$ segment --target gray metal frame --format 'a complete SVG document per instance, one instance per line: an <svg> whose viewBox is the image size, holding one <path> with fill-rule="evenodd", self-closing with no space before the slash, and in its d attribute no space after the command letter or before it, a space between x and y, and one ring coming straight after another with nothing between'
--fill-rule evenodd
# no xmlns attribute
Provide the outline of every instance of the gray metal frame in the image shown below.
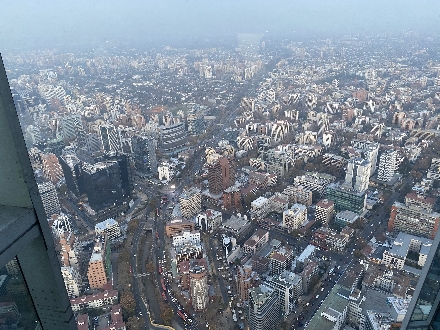
<svg viewBox="0 0 440 330"><path fill-rule="evenodd" d="M16 257L24 277L25 282L43 329L47 330L76 329L76 325L65 288L58 261L52 236L34 176L7 78L3 62L0 55L0 267L4 266L6 262Z"/></svg>
<svg viewBox="0 0 440 330"><path fill-rule="evenodd" d="M417 301L433 261L435 255L439 247L440 241L440 230L438 230L429 253L415 290L414 294L408 307L407 312L403 321L401 329L429 329L434 315L440 302L440 291L437 295L435 301L433 305L434 306L431 310L426 321L409 321L412 315L416 306Z"/></svg>

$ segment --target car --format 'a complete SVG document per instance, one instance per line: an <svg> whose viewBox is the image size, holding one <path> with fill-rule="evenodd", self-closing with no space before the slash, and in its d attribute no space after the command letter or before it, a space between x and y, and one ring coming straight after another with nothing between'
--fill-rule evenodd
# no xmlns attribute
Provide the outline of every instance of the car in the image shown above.
<svg viewBox="0 0 440 330"><path fill-rule="evenodd" d="M139 316L142 316L143 315L142 312L139 312Z"/></svg>
<svg viewBox="0 0 440 330"><path fill-rule="evenodd" d="M315 295L317 296L314 298L318 299L319 297L319 295Z"/></svg>

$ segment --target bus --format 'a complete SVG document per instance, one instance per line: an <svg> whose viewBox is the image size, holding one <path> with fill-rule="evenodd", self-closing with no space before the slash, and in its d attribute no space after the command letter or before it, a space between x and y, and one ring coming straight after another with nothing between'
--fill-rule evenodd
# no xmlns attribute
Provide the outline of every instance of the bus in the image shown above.
<svg viewBox="0 0 440 330"><path fill-rule="evenodd" d="M179 309L177 313L178 315L179 316L180 316L185 323L186 321L186 317Z"/></svg>
<svg viewBox="0 0 440 330"><path fill-rule="evenodd" d="M162 296L165 302L167 303L168 302L165 292L162 292Z"/></svg>
<svg viewBox="0 0 440 330"><path fill-rule="evenodd" d="M331 275L333 274L334 270L334 268L332 268L330 269L328 274Z"/></svg>
<svg viewBox="0 0 440 330"><path fill-rule="evenodd" d="M163 291L166 291L166 286L165 285L164 280L165 279L161 278L161 284Z"/></svg>
<svg viewBox="0 0 440 330"><path fill-rule="evenodd" d="M156 217L159 217L159 208L156 208Z"/></svg>
<svg viewBox="0 0 440 330"><path fill-rule="evenodd" d="M157 230L156 233L156 239L159 239L159 235Z"/></svg>

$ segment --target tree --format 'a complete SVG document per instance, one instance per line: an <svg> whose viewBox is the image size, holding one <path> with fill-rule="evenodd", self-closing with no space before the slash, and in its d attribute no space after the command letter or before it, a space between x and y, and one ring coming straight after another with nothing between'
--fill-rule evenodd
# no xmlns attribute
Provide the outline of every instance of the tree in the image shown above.
<svg viewBox="0 0 440 330"><path fill-rule="evenodd" d="M128 317L133 316L135 312L136 302L134 298L134 296L131 290L123 290L120 297L120 302L123 309L123 311L126 317Z"/></svg>
<svg viewBox="0 0 440 330"><path fill-rule="evenodd" d="M127 329L130 330L139 330L143 328L145 322L144 321L142 318L139 318L135 316L131 316L126 323Z"/></svg>
<svg viewBox="0 0 440 330"><path fill-rule="evenodd" d="M174 312L172 308L170 307L165 307L162 311L161 315L165 325L171 325L172 321L174 317Z"/></svg>

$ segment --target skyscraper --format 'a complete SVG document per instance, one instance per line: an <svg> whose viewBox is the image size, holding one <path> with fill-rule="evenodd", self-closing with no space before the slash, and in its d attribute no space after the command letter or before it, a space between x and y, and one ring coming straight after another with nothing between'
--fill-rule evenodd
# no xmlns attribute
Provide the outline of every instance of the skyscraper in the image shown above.
<svg viewBox="0 0 440 330"><path fill-rule="evenodd" d="M225 157L223 157L218 159L215 163L208 168L208 182L209 192L215 195L222 194L224 190L231 186L235 184L235 165L232 159Z"/></svg>
<svg viewBox="0 0 440 330"><path fill-rule="evenodd" d="M47 218L51 218L50 217L55 214L60 214L61 210L55 186L50 182L44 182L46 183L38 184L38 188L43 204L44 209L46 213Z"/></svg>
<svg viewBox="0 0 440 330"><path fill-rule="evenodd" d="M350 187L354 190L358 192L365 192L368 188L369 180L371 168L371 163L365 159L359 158L353 158L348 161L345 180L345 185Z"/></svg>
<svg viewBox="0 0 440 330"><path fill-rule="evenodd" d="M249 296L249 308L248 317L249 325L251 330L263 330L278 329L280 318L280 304L278 295L276 290L272 289L265 285L261 284L260 286L250 289Z"/></svg>
<svg viewBox="0 0 440 330"><path fill-rule="evenodd" d="M381 181L388 182L392 179L398 166L397 165L397 152L394 150L385 150L380 157L378 173L377 179Z"/></svg>
<svg viewBox="0 0 440 330"><path fill-rule="evenodd" d="M134 161L136 170L144 174L155 175L158 171L157 167L156 150L156 141L153 137L137 135L132 138L132 145L134 157Z"/></svg>
<svg viewBox="0 0 440 330"><path fill-rule="evenodd" d="M119 134L117 130L114 125L110 124L104 124L99 127L99 131L103 150L107 153L115 153L120 152L122 147L121 144Z"/></svg>

